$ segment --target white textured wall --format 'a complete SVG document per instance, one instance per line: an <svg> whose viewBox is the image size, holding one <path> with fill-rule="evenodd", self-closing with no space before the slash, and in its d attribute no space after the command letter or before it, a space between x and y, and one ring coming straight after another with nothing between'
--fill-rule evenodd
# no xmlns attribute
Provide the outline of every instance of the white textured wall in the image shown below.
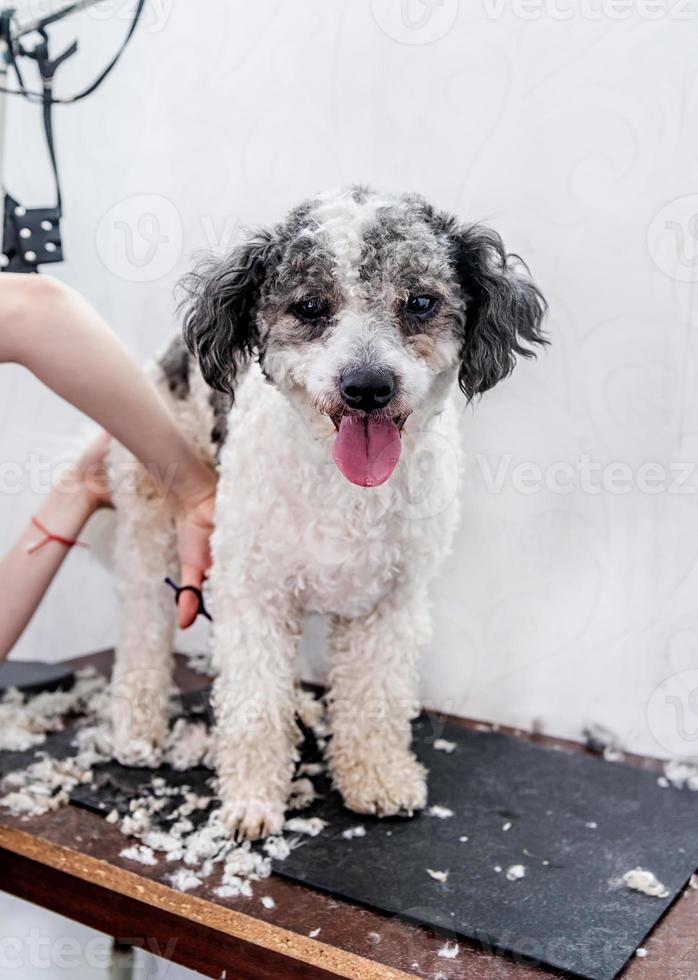
<svg viewBox="0 0 698 980"><path fill-rule="evenodd" d="M537 717L548 731L575 736L587 719L604 720L640 751L692 751L690 717L678 729L676 707L656 685L671 677L669 694L685 701L698 683L698 512L695 495L673 485L676 464L688 460L688 489L696 490L695 283L698 279L698 202L695 168L697 82L694 7L676 2L597 0L567 17L567 4L485 0L424 5L418 0L329 3L222 0L175 4L151 2L145 22L113 77L87 102L56 111L57 138L65 187L65 263L57 273L89 296L138 357L147 357L174 330L172 288L194 249L224 245L239 223L265 223L312 190L355 180L421 192L465 218L491 222L528 261L550 302L551 351L463 413L468 472L462 487L464 522L449 566L435 589L437 630L423 670L427 702L453 711L528 726ZM74 554L16 651L20 656L63 657L113 642L116 619L110 583L86 556ZM69 440L80 424L76 414L18 370L4 366L0 391L0 458L16 462ZM6 177L13 194L43 204L51 193L36 109L11 103ZM62 74L65 92L93 73L124 30L123 7L106 4L111 16L82 15L75 21L85 49ZM36 503L28 490L2 495L0 542L4 548ZM583 471L569 484L569 466Z"/></svg>

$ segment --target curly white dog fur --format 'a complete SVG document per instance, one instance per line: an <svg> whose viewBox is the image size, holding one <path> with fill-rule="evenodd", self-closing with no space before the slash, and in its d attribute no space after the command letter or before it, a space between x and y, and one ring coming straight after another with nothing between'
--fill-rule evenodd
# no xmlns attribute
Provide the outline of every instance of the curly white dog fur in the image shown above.
<svg viewBox="0 0 698 980"><path fill-rule="evenodd" d="M156 381L190 440L220 471L210 585L215 679L216 759L223 816L232 834L253 838L281 831L300 738L294 715L294 668L303 616L314 611L330 615L329 760L335 784L351 810L382 815L410 813L427 803L426 772L410 750L410 720L418 710L418 654L431 632L427 585L448 551L457 519L457 387L470 399L510 373L517 355L532 356L531 344L542 343L543 298L495 233L478 226L464 226L415 195L387 197L356 187L305 202L276 227L251 237L224 259L210 262L186 279L184 339L173 342L156 366ZM127 764L156 764L165 738L174 610L162 578L177 571L172 523L146 472L117 445L111 455L113 473L131 465L138 492L113 480L119 520L115 560L123 613L113 685L115 752Z"/></svg>

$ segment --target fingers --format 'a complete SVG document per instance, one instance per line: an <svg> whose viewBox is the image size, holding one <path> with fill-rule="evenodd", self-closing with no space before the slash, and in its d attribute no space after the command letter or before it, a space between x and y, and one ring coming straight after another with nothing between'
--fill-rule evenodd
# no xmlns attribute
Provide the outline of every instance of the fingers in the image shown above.
<svg viewBox="0 0 698 980"><path fill-rule="evenodd" d="M188 591L181 594L178 604L178 621L180 629L186 629L194 623L197 617L199 609L198 597L194 594Z"/></svg>
<svg viewBox="0 0 698 980"><path fill-rule="evenodd" d="M178 619L180 628L185 629L192 625L196 619L199 611L199 603L198 596L189 590L180 593L178 601ZM182 586L191 585L200 590L203 584L204 575L202 569L189 564L182 564Z"/></svg>
<svg viewBox="0 0 698 980"><path fill-rule="evenodd" d="M181 513L177 521L178 547L182 576L181 586L192 586L201 590L206 573L211 566L211 557L209 540L212 530L211 510L212 502L206 499L191 510ZM196 595L189 590L180 594L178 605L180 628L186 628L194 622L199 611L199 604Z"/></svg>

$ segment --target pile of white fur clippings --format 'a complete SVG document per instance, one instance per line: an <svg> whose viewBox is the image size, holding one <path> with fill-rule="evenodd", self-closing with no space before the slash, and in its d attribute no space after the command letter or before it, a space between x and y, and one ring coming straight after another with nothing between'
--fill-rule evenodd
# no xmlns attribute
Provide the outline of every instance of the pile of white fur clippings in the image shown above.
<svg viewBox="0 0 698 980"><path fill-rule="evenodd" d="M106 817L107 822L117 826L128 840L120 856L137 864L153 867L173 864L173 871L165 876L174 887L185 892L199 887L216 871L218 880L214 893L222 898L253 895L251 883L269 877L272 860L283 861L301 841L300 835L317 835L323 831L326 823L318 818L290 818L284 826L289 835L270 836L256 849L248 842L236 844L220 821L218 809L213 807L214 795L197 794L187 785L169 785L161 775L153 774L147 794L130 800L126 814L114 809ZM112 760L107 680L90 667L77 673L74 686L68 691L45 692L27 697L12 689L0 699L0 750L23 752L35 748L36 761L7 775L0 783L0 807L23 818L40 815L68 804L71 791L80 784L93 783L95 766ZM211 765L211 734L204 722L178 717L172 725L165 748L164 762L180 773L198 765ZM319 747L324 748L327 733L322 702L299 688L296 708L306 726L312 729ZM311 777L325 771L323 762L302 765L293 786L288 808L302 810L316 798ZM49 734L63 730L80 719L71 746L78 751L67 758L55 758L39 748Z"/></svg>
<svg viewBox="0 0 698 980"><path fill-rule="evenodd" d="M10 687L0 699L0 751L25 751L44 742L47 734L63 730L66 718L70 716L85 718L88 722L95 719L101 711L103 698L107 685L105 679L92 668L86 668L77 672L74 685L68 690L48 691L26 697L18 690Z"/></svg>
<svg viewBox="0 0 698 980"><path fill-rule="evenodd" d="M101 741L99 719L103 716L106 700L107 681L91 667L77 672L74 686L66 691L60 690L40 693L32 697L26 697L16 689L9 689L0 700L0 750L23 752L34 747L37 761L25 768L8 774L1 782L0 805L14 814L28 817L42 814L69 803L69 792L78 784L91 782L93 766L110 758L108 741ZM87 736L75 755L62 759L55 758L39 749L48 734L64 730L68 721L77 717L83 718L85 726L79 732Z"/></svg>

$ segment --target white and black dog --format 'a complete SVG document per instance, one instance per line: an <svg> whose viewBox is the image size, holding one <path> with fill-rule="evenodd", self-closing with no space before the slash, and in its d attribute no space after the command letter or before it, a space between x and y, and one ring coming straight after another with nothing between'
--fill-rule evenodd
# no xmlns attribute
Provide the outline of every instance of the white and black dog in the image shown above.
<svg viewBox="0 0 698 980"><path fill-rule="evenodd" d="M175 341L155 366L157 384L191 442L220 472L209 596L213 615L215 754L223 819L233 835L253 838L281 831L297 753L294 664L305 613L330 615L327 707L331 738L326 752L335 785L352 811L382 815L409 813L426 805L426 772L411 751L411 719L418 710L418 654L431 632L427 586L449 548L459 512L455 487L443 507L422 506L414 491L415 461L428 443L432 481L453 479L439 468L451 466L459 444L455 398L458 387L469 400L510 374L517 355L531 357L533 344L541 344L545 302L518 258L507 254L497 233L480 226L463 225L416 195L386 196L357 187L304 202L277 226L249 238L222 260L212 262L187 278L183 338ZM113 487L118 514L116 564L123 611L113 684L115 755L128 764L156 765L165 736L175 610L162 578L177 573L174 529L169 513L144 470L114 445L111 463L134 468L138 494ZM450 448L443 463L434 443Z"/></svg>

